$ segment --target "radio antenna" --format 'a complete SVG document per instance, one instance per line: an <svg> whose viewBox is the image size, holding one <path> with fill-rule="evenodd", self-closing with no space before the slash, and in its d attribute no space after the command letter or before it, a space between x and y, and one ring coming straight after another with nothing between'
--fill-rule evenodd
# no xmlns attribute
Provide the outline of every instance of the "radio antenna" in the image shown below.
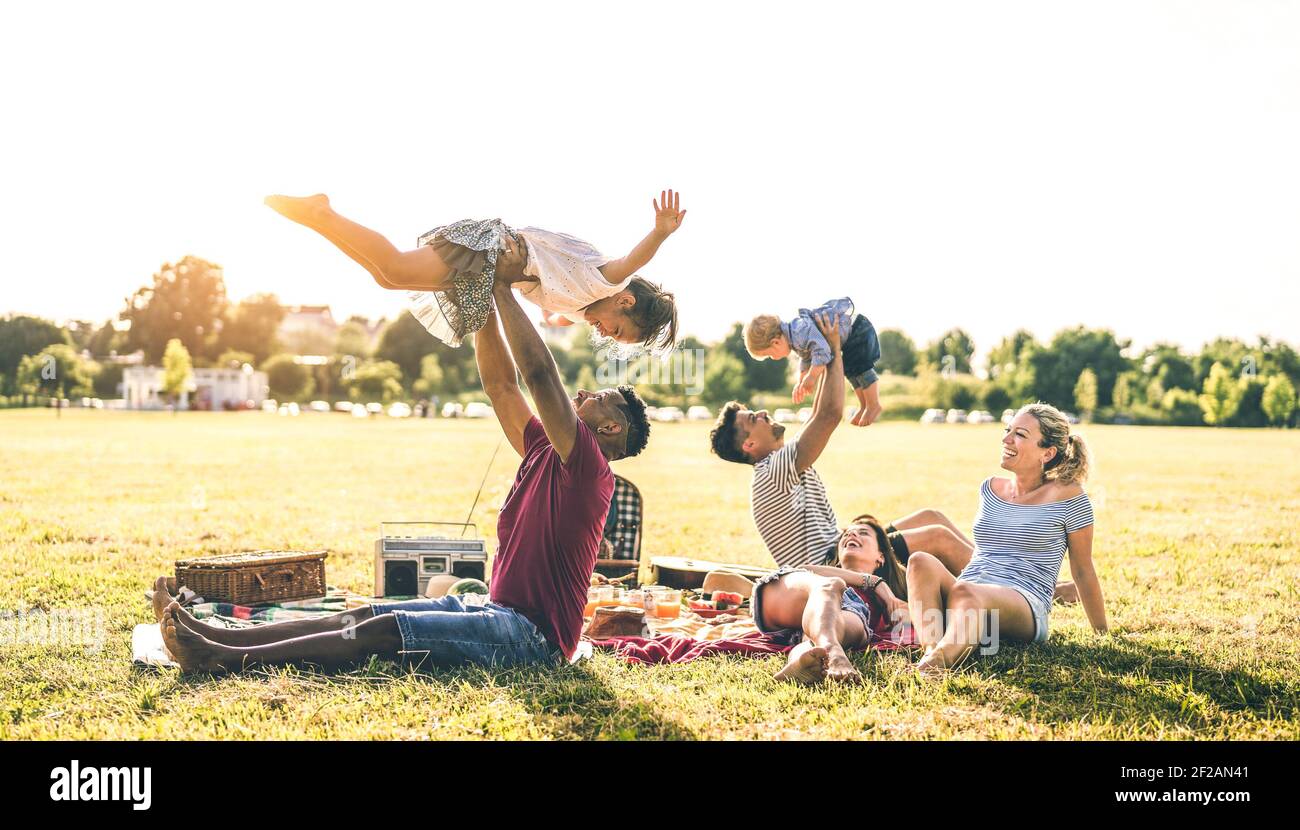
<svg viewBox="0 0 1300 830"><path fill-rule="evenodd" d="M475 497L468 514L462 530L461 536L463 537L466 530L470 524L473 512L476 506L486 482L489 473L505 437L504 433L499 440L492 454Z"/></svg>

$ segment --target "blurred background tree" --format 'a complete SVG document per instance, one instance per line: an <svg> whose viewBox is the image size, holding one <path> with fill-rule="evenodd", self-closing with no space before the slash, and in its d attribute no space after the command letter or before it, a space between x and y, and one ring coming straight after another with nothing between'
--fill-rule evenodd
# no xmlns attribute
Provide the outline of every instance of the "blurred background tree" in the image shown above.
<svg viewBox="0 0 1300 830"><path fill-rule="evenodd" d="M131 324L126 336L126 346L130 349L142 349L148 362L156 365L161 359L169 341L179 339L190 355L208 358L214 357L221 351L217 341L228 306L221 267L198 257L188 255L175 264L166 264L154 275L152 284L139 289L128 300L120 318Z"/></svg>
<svg viewBox="0 0 1300 830"><path fill-rule="evenodd" d="M296 361L293 355L285 354L277 354L268 359L260 368L267 374L267 381L271 394L275 399L283 401L299 401L312 395L314 384L312 374L309 367Z"/></svg>
<svg viewBox="0 0 1300 830"><path fill-rule="evenodd" d="M881 351L881 358L876 367L878 371L907 376L915 376L918 362L917 350L914 341L899 329L885 329L878 333Z"/></svg>
<svg viewBox="0 0 1300 830"><path fill-rule="evenodd" d="M166 345L163 356L163 376L160 390L171 401L173 408L177 406L180 396L189 389L192 377L192 361L190 353L179 338L172 338Z"/></svg>

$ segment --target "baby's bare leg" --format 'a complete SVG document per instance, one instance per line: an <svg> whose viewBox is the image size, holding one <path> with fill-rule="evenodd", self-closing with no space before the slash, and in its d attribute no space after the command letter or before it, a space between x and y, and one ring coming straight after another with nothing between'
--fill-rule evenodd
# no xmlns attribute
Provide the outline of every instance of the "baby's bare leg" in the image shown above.
<svg viewBox="0 0 1300 830"><path fill-rule="evenodd" d="M290 219L316 231L367 270L382 287L394 290L441 290L448 286L450 269L431 247L423 246L411 251L401 251L379 233L346 218L334 211L323 194L306 197L270 196L265 201L268 206Z"/></svg>
<svg viewBox="0 0 1300 830"><path fill-rule="evenodd" d="M855 426L864 426L863 420L866 415L868 410L865 389L860 387L855 387L854 391L857 401L857 409L850 423Z"/></svg>
<svg viewBox="0 0 1300 830"><path fill-rule="evenodd" d="M876 381L865 387L857 390L861 407L858 417L854 422L861 426L866 426L874 423L883 411L879 398L879 381Z"/></svg>

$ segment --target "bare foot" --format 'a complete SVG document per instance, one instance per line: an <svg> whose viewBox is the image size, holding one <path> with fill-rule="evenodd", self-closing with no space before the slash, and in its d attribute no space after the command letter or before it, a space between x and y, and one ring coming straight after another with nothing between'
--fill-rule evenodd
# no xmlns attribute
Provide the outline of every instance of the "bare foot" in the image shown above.
<svg viewBox="0 0 1300 830"><path fill-rule="evenodd" d="M192 613L182 607L178 607L175 618L177 624L197 634L207 640L217 644L230 646L249 645L249 643L241 642L237 632L245 631L247 629L230 629L208 624L194 617Z"/></svg>
<svg viewBox="0 0 1300 830"><path fill-rule="evenodd" d="M827 651L819 647L813 647L785 666L781 671L774 675L774 679L793 682L805 685L814 685L822 682L826 676Z"/></svg>
<svg viewBox="0 0 1300 830"><path fill-rule="evenodd" d="M316 194L311 196L301 197L293 197L281 195L272 195L265 198L264 203L273 209L291 220L309 227L315 227L317 220L331 209L328 198L323 194Z"/></svg>
<svg viewBox="0 0 1300 830"><path fill-rule="evenodd" d="M154 593L151 602L156 622L161 622L163 618L163 613L166 608L174 599L168 588L168 581L166 576L159 576L153 585Z"/></svg>
<svg viewBox="0 0 1300 830"><path fill-rule="evenodd" d="M229 656L230 649L207 640L197 633L177 623L177 614L180 610L179 604L173 601L164 610L160 625L165 646L168 652L176 662L180 664L183 671L190 672L214 672L225 671L222 658Z"/></svg>
<svg viewBox="0 0 1300 830"><path fill-rule="evenodd" d="M229 637L226 629L208 625L200 621L178 603L175 619L177 624L186 628L213 642L228 645L239 645L237 638ZM155 581L152 606L157 622L161 623L165 610L177 598L169 592L166 577L161 576Z"/></svg>
<svg viewBox="0 0 1300 830"><path fill-rule="evenodd" d="M917 675L927 679L937 679L949 674L949 669L945 662L942 652L932 647L925 652L916 667Z"/></svg>
<svg viewBox="0 0 1300 830"><path fill-rule="evenodd" d="M829 652L826 665L825 678L833 682L848 683L859 683L862 679L860 673L855 669L842 649L836 649Z"/></svg>

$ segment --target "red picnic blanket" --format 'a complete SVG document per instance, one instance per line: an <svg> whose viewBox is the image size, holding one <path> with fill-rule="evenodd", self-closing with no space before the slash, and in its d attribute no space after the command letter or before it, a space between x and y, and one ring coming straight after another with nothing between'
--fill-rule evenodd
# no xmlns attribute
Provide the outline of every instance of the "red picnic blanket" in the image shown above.
<svg viewBox="0 0 1300 830"><path fill-rule="evenodd" d="M669 633L648 637L630 636L591 641L594 647L605 649L630 662L647 664L656 663L679 663L720 654L740 654L752 656L760 656L787 652L793 647L793 643L780 641L779 637L753 629L730 637L712 639ZM889 621L873 605L870 628L872 635L868 643L856 650L874 649L885 651L918 644L911 625L903 625L896 635L888 626Z"/></svg>

